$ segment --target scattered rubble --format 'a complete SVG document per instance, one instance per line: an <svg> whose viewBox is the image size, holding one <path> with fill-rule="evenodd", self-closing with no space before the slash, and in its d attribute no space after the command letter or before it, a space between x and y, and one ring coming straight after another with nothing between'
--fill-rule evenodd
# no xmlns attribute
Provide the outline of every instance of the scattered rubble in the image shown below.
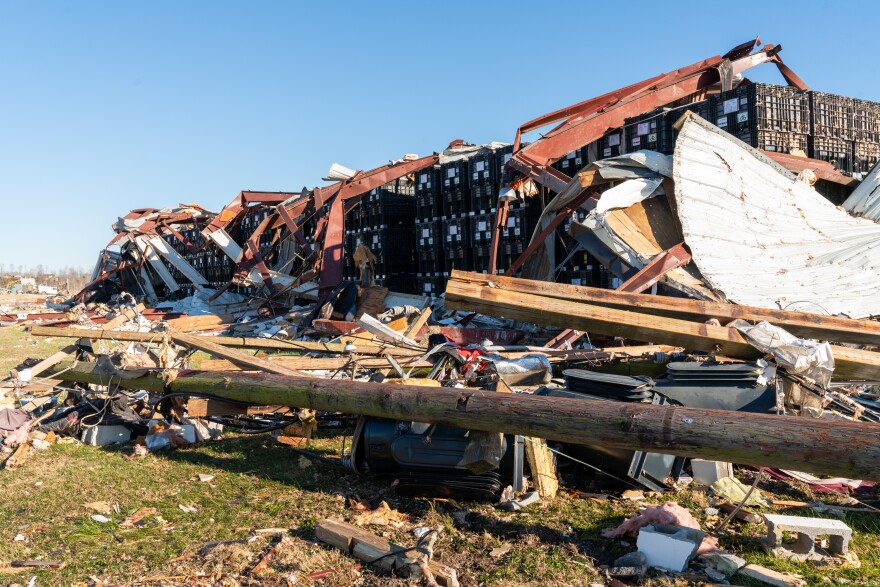
<svg viewBox="0 0 880 587"><path fill-rule="evenodd" d="M635 540L636 549L606 568L609 578L640 578L651 572L700 573L719 583L739 573L773 585L796 585L800 581L718 550L718 537L730 519L768 526L767 547L784 558L817 559L816 541L827 535L829 554L845 555L853 530L840 520L761 514L775 503L756 487L765 477L834 492L873 492L879 454L874 426L880 422L880 334L874 199L877 167L840 209L816 189L858 183L825 163L788 151L767 155L715 126L757 93L777 91L716 73L725 63L740 72L759 62L781 63L776 50L748 43L721 57L632 88L624 98L585 103L520 128L522 133L555 121L561 126L534 142L476 146L455 142L438 155L404 158L367 172L334 166L332 185L294 193L242 192L216 215L195 204L134 210L120 219L88 285L58 310L3 315L35 336L72 340L62 351L14 370L0 389L0 427L8 468L26 466L29 453L63 441L102 447L133 442L133 455L145 456L221 439L226 431L273 434L276 449L297 451L301 473L320 460L354 472L387 477L395 495L493 503L513 518L550 504L560 489L559 468L575 463L615 486L620 499L643 509L602 536ZM366 564L433 585L458 585L457 571L433 558L438 529L421 528L413 548L402 547L362 529L366 526L404 527L411 519L385 502L350 499L353 525L324 519L316 527L317 538ZM653 506L652 499L691 481L713 501L689 508L672 501ZM310 440L317 431L350 431L351 440L337 456L310 451ZM239 564L260 577L290 543L283 531L256 562L249 554ZM786 68L780 68L793 89L778 90L779 102L803 107L806 86ZM108 525L120 509L102 502L87 504L93 521ZM735 478L733 463L761 469L752 488ZM142 506L118 525L135 529L157 510ZM513 549L508 543L482 551L499 560ZM647 131L655 118L667 131L662 142ZM456 525L466 530L468 509L456 506ZM795 546L782 544L783 532L798 534ZM181 513L198 513L196 506L178 504ZM605 505L607 494L583 494ZM212 474L193 478L210 485ZM13 567L41 566L14 560Z"/></svg>

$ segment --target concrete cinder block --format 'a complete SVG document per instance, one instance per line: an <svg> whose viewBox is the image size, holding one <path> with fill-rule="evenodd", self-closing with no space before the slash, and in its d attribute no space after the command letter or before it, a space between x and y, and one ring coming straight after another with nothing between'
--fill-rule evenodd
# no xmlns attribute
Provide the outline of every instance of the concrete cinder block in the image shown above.
<svg viewBox="0 0 880 587"><path fill-rule="evenodd" d="M637 542L638 550L644 554L650 567L660 568L675 572L681 572L685 570L690 562L694 557L705 535L702 531L681 526L647 525L639 531Z"/></svg>
<svg viewBox="0 0 880 587"><path fill-rule="evenodd" d="M728 553L720 551L707 553L700 556L700 561L704 563L707 567L710 567L728 577L733 576L740 569L746 565L746 561L738 556Z"/></svg>
<svg viewBox="0 0 880 587"><path fill-rule="evenodd" d="M698 459L690 459L692 474L695 483L710 486L717 481L726 477L732 477L734 474L731 463Z"/></svg>
<svg viewBox="0 0 880 587"><path fill-rule="evenodd" d="M800 560L822 558L819 554L815 552L815 542L818 536L829 536L829 552L836 554L845 554L848 550L849 543L852 537L852 529L840 520L808 517L765 514L764 519L768 529L768 533L764 544L777 556ZM798 534L796 543L789 545L782 544L783 532Z"/></svg>
<svg viewBox="0 0 880 587"><path fill-rule="evenodd" d="M646 574L648 567L647 558L643 552L636 551L627 554L617 559L612 567L608 569L608 574L613 577L641 577Z"/></svg>
<svg viewBox="0 0 880 587"><path fill-rule="evenodd" d="M131 434L129 429L123 426L117 425L100 425L84 429L82 435L81 439L84 444L96 446L101 446L128 442L131 438Z"/></svg>

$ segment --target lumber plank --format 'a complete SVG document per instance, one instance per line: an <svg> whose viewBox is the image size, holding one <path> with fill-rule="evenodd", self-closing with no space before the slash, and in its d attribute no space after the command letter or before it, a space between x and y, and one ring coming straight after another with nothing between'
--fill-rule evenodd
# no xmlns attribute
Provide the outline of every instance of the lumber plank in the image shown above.
<svg viewBox="0 0 880 587"><path fill-rule="evenodd" d="M186 333L206 329L213 328L234 322L235 318L235 314L227 314L215 315L189 316L171 319L165 321L174 331Z"/></svg>
<svg viewBox="0 0 880 587"><path fill-rule="evenodd" d="M68 345L29 368L31 372L31 380L35 379L45 371L55 365L70 358L71 355L76 352L77 348L75 345ZM14 388L15 384L14 375L11 374L13 379L3 381L0 385L0 390Z"/></svg>
<svg viewBox="0 0 880 587"><path fill-rule="evenodd" d="M447 285L445 306L450 309L481 313L535 323L576 329L593 333L680 346L690 350L721 354L727 357L746 359L759 359L763 354L750 345L736 329L575 302L466 283L451 279ZM880 353L840 346L831 345L835 363L834 377L873 380L880 378Z"/></svg>
<svg viewBox="0 0 880 587"><path fill-rule="evenodd" d="M254 415L282 413L288 413L290 409L284 406L268 406L246 405L213 399L192 397L187 402L187 413L189 417L196 417L201 418L219 416L242 415Z"/></svg>
<svg viewBox="0 0 880 587"><path fill-rule="evenodd" d="M735 319L742 319L755 322L765 321L785 329L799 337L840 342L880 345L880 322L872 320L860 320L800 312L761 308L716 302L664 296L622 292L597 288L482 274L453 270L450 279L475 284L490 285L508 291L541 295L559 299L589 303L600 306L635 311L648 314L704 322L713 318L725 323Z"/></svg>
<svg viewBox="0 0 880 587"><path fill-rule="evenodd" d="M109 329L115 328L134 318L136 315L145 311L146 307L143 303L138 303L135 307L125 307L118 315L104 324L103 327Z"/></svg>
<svg viewBox="0 0 880 587"><path fill-rule="evenodd" d="M308 352L321 352L343 354L345 344L313 341L284 340L253 337L211 336L210 341L225 347ZM137 332L69 327L34 326L31 331L31 335L38 336L73 338L86 338L98 340L114 340L127 342L160 343L164 334L156 332ZM423 354L421 350L404 348L389 344L376 344L357 342L357 354L362 355L370 355L381 356L385 354L391 354L395 356L415 356Z"/></svg>
<svg viewBox="0 0 880 587"><path fill-rule="evenodd" d="M524 450L534 486L542 499L551 499L555 497L558 491L558 481L553 464L553 456L544 440L536 438L525 437Z"/></svg>
<svg viewBox="0 0 880 587"><path fill-rule="evenodd" d="M291 357L285 356L271 357L265 359L271 362L276 362L292 369L317 370L333 370L340 369L348 363L349 359L345 357L330 357L326 358L306 357ZM214 371L239 370L238 366L226 359L207 359L200 362L199 369L203 370ZM358 367L369 369L380 369L387 368L389 364L387 359L362 358L358 362ZM416 357L406 357L398 359L398 363L402 366L411 367L432 367L431 363L427 361L421 361Z"/></svg>
<svg viewBox="0 0 880 587"><path fill-rule="evenodd" d="M252 356L239 351L224 347L205 338L183 333L171 333L171 339L176 343L206 352L214 356L228 360L242 367L259 369L267 372L285 375L292 375L309 376L304 372L289 368L279 363Z"/></svg>

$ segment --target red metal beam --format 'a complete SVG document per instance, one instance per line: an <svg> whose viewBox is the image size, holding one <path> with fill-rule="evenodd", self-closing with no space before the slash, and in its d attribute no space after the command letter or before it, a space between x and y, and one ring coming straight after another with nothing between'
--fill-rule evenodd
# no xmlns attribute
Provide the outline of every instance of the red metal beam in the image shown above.
<svg viewBox="0 0 880 587"><path fill-rule="evenodd" d="M682 243L680 243L656 256L632 277L618 287L617 291L636 293L643 292L659 281L669 271L688 264L691 260L691 256Z"/></svg>
<svg viewBox="0 0 880 587"><path fill-rule="evenodd" d="M516 151L510 162L511 167L545 185L543 170L566 154L604 136L608 131L622 126L626 119L705 91L708 87L720 81L719 68L737 73L761 63L774 62L789 83L800 88L807 86L782 63L778 55L780 48L768 45L756 53L747 54L746 50L756 43L758 39L735 48L724 57L716 56L681 69L639 83L619 91L617 95L628 94L615 103L602 107L614 93L605 95L534 120L522 126L517 134L517 142L523 129L532 130L542 123L553 122L568 114L575 114L558 127L532 143Z"/></svg>
<svg viewBox="0 0 880 587"><path fill-rule="evenodd" d="M506 271L505 275L511 275L538 249L555 230L561 224L578 208L588 199L595 194L595 191L587 188L582 188L582 192L565 207L558 211L556 215L547 226L535 237L531 241L527 248L511 265Z"/></svg>
<svg viewBox="0 0 880 587"><path fill-rule="evenodd" d="M648 289L660 280L665 274L674 269L688 264L691 260L691 256L681 243L659 254L627 281L620 285L616 290L621 292L640 293ZM561 348L565 345L571 345L586 334L581 331L566 329L547 343L549 348Z"/></svg>
<svg viewBox="0 0 880 587"><path fill-rule="evenodd" d="M492 275L496 274L497 266L498 250L501 232L506 224L509 212L509 202L506 200L499 202L496 208L495 223L494 222L492 237L490 245L490 256L488 269L488 273Z"/></svg>

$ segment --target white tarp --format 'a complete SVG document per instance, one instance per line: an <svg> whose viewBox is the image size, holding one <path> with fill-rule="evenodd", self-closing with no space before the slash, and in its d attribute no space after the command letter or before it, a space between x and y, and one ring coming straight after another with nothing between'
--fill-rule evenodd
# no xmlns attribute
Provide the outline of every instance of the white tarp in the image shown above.
<svg viewBox="0 0 880 587"><path fill-rule="evenodd" d="M693 260L707 283L735 303L766 308L778 308L860 318L880 314L880 225L870 220L853 217L833 205L807 184L783 169L759 152L696 116L688 115L677 138L674 160L675 200L685 242L690 248Z"/></svg>

